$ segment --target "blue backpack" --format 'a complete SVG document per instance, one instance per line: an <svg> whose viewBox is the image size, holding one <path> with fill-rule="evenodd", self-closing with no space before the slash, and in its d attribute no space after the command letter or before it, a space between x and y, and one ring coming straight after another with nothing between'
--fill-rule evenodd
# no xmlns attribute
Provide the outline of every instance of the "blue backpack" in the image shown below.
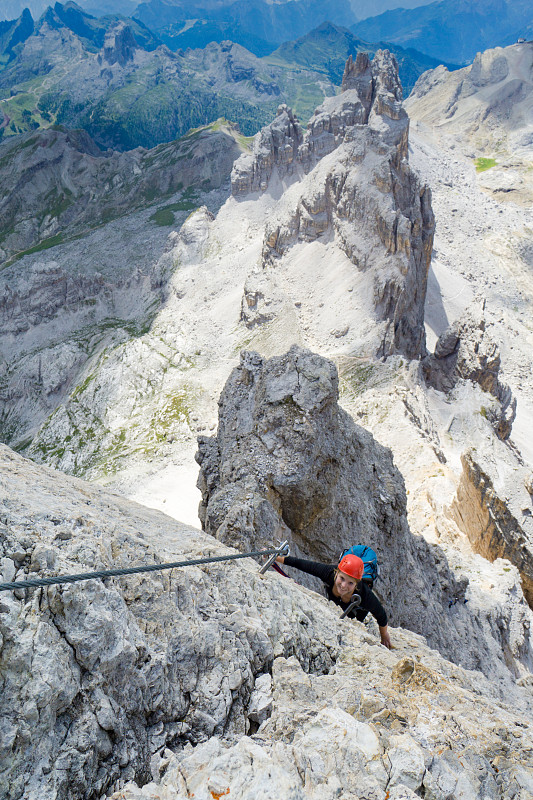
<svg viewBox="0 0 533 800"><path fill-rule="evenodd" d="M353 554L361 558L364 563L364 570L362 580L369 584L371 589L379 574L379 569L376 552L368 546L360 545L356 545L344 550L341 554L339 561L347 554Z"/></svg>

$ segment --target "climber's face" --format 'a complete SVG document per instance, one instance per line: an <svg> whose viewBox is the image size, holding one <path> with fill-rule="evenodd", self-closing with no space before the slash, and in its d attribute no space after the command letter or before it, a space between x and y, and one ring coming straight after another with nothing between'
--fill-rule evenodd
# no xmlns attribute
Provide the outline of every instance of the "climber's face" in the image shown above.
<svg viewBox="0 0 533 800"><path fill-rule="evenodd" d="M333 593L338 596L344 601L347 602L351 597L357 586L357 581L352 577L338 570L337 571L334 584Z"/></svg>

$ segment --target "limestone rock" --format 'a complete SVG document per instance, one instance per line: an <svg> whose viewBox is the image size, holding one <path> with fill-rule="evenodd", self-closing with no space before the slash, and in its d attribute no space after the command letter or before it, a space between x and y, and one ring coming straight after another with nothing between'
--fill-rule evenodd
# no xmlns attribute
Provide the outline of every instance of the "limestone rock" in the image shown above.
<svg viewBox="0 0 533 800"><path fill-rule="evenodd" d="M103 581L95 580L40 589L3 592L0 597L0 655L2 666L2 703L0 711L0 780L5 796L27 800L95 800L127 780L149 781L152 759L167 746L177 747L221 736L241 736L269 715L270 673L274 652L288 656L300 651L307 669L330 670L337 651L341 627L332 635L331 621L337 618L326 609L325 619L318 611L323 602L317 595L304 603L317 620L298 634L296 628L303 609L299 600L293 608L293 585L279 585L274 577L259 578L254 561L238 562L150 573ZM144 565L232 552L201 532L83 482L34 464L2 446L0 450L0 561L5 580L82 572L113 567Z"/></svg>
<svg viewBox="0 0 533 800"><path fill-rule="evenodd" d="M280 105L275 120L256 135L252 153L241 156L234 165L232 176L232 191L234 195L262 190L268 187L275 166L279 177L283 178L297 171L308 171L321 158L330 153L341 144L346 136L353 136L351 129L355 126L366 125L379 131L385 143L398 147L399 158L407 157L407 141L408 117L401 104L402 93L398 75L398 67L395 57L388 50L378 52L371 63L366 53L358 53L355 63L349 56L345 69L340 96L327 98L310 119L305 133L288 105Z"/></svg>
<svg viewBox="0 0 533 800"><path fill-rule="evenodd" d="M500 673L498 683L448 662L419 636L400 629L393 630L395 650L387 651L364 625L339 618L338 609L316 593L273 573L259 576L256 562L246 559L45 588L3 592L0 598L0 655L2 666L2 702L0 710L0 782L7 796L27 800L98 800L102 797L160 799L233 795L238 800L263 797L329 798L392 797L401 800L422 794L445 800L455 791L477 799L526 800L531 789L533 741L531 688L525 679L519 686ZM233 554L214 538L96 487L28 461L0 446L0 560L5 580ZM336 376L327 361L300 353L297 377L286 359L271 364L271 381L249 381L247 388L268 395L275 415L284 407L294 423L305 415L308 421L298 439L309 446L311 428L336 415L331 395ZM401 494L389 456L345 420L359 476L364 477L367 454L382 507L401 525ZM277 451L288 450L282 426L269 431L267 409L257 419L266 442L278 436ZM242 403L237 405L239 423L246 427L254 410L244 383L239 382ZM284 457L286 485L290 489L291 463ZM248 358L248 378L253 378L253 357ZM304 451L296 470L305 474ZM227 435L237 420L229 418Z"/></svg>
<svg viewBox="0 0 533 800"><path fill-rule="evenodd" d="M396 60L386 51L379 51L371 63L365 54L359 54L355 63L348 60L341 94L327 99L315 112L304 135L287 108L282 109L276 120L256 137L253 153L237 159L232 174L232 192L238 194L265 189L280 180L285 191L276 213L266 225L261 266L264 274L260 293L247 283L243 300L243 319L249 327L268 322L283 312L278 285L293 247L299 243L334 240L358 272L364 274L369 298L368 314L375 317L381 339L368 344L379 356L401 351L414 358L425 353L423 312L434 227L430 191L421 185L407 162L408 117L402 107ZM297 189L293 184L296 177L300 179ZM259 281L255 270L253 284Z"/></svg>
<svg viewBox="0 0 533 800"><path fill-rule="evenodd" d="M133 60L134 52L137 47L131 28L125 21L121 20L113 27L109 29L106 33L102 50L103 60L110 65L117 63L123 66L129 61Z"/></svg>
<svg viewBox="0 0 533 800"><path fill-rule="evenodd" d="M275 167L281 176L290 175L296 165L296 157L303 138L303 132L301 126L290 108L283 103L278 109L276 118L272 123L261 130L255 137L252 154L243 154L234 164L231 176L232 193L236 195L265 190Z"/></svg>
<svg viewBox="0 0 533 800"><path fill-rule="evenodd" d="M521 719L507 706L499 705L495 722L493 701L467 682L460 671L443 672L435 656L425 655L418 664L419 672L434 675L434 682L397 687L393 678L396 668L409 659L387 654L365 642L356 653L347 648L338 660L334 672L326 676L305 675L295 659L276 659L273 665L274 711L255 736L228 745L215 740L169 757L168 769L161 780L141 788L129 782L112 800L165 800L193 795L201 800L227 795L242 800L251 800L259 794L269 798L286 797L319 800L374 798L378 800L414 800L422 795L438 800L463 797L526 800L532 785L530 725Z"/></svg>
<svg viewBox="0 0 533 800"><path fill-rule="evenodd" d="M497 345L487 330L482 306L477 306L467 311L443 332L436 343L434 355L427 357L423 363L423 370L429 384L440 391L447 393L451 392L459 380L468 380L476 383L497 401L496 409L489 407L488 414L499 438L507 439L511 432L513 421L516 415L516 402L509 387L502 383L499 378L500 362L500 353Z"/></svg>
<svg viewBox="0 0 533 800"><path fill-rule="evenodd" d="M508 671L506 651L512 638L516 672L521 676L527 671L531 652L527 633L531 613L516 584L520 581L511 569L506 591L516 591L516 604L488 613L482 601L473 608L466 606L472 590L463 574L456 578L454 564L439 545L429 546L421 536L413 537L407 524L405 487L401 476L393 464L390 451L379 444L338 406L338 377L334 365L322 357L294 346L285 355L267 360L252 352L241 353L241 365L231 373L219 401L219 425L216 437L200 437L197 459L201 466L198 484L203 496L199 514L204 529L218 539L241 550L256 550L287 538L295 555L334 564L343 548L363 541L377 551L381 569L378 591L392 622L424 635L430 644L452 660L503 676ZM320 582L296 571L288 570L298 582L322 592ZM514 621L509 629L494 622L503 615Z"/></svg>
<svg viewBox="0 0 533 800"><path fill-rule="evenodd" d="M521 576L523 592L529 603L533 608L533 513L532 498L528 491L528 472L505 446L501 445L495 452L479 447L468 450L462 457L462 474L450 512L460 529L466 533L476 551L492 561L499 558L508 559L517 569Z"/></svg>
<svg viewBox="0 0 533 800"><path fill-rule="evenodd" d="M70 131L59 126L31 133L2 142L0 146L0 185L10 190L0 188L0 206L2 213L2 237L0 243L0 258L5 259L53 237L61 238L68 231L69 237L145 205L148 197L163 197L195 183L201 174L206 186L218 187L228 179L234 161L241 151L234 137L237 133L230 127L224 125L217 131L206 128L183 140L161 145L151 150L139 148L122 153L111 150L102 150L85 131Z"/></svg>

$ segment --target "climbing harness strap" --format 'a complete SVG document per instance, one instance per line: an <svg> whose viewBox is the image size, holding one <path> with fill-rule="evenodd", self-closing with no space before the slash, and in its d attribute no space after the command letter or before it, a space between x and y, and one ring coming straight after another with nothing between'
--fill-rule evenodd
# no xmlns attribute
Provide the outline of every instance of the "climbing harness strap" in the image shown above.
<svg viewBox="0 0 533 800"><path fill-rule="evenodd" d="M290 577L280 566L280 565L275 562L272 565L273 569L279 573L281 575L288 578Z"/></svg>

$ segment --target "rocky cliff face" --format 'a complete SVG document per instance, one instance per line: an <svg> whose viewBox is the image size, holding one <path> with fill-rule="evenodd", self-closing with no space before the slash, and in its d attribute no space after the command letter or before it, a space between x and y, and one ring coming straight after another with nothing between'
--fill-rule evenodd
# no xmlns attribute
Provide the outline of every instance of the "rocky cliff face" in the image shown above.
<svg viewBox="0 0 533 800"><path fill-rule="evenodd" d="M430 128L433 136L445 146L452 145L472 160L476 158L482 159L479 181L482 188L500 201L511 201L530 208L533 195L528 167L532 156L533 43L524 42L503 48L499 47L478 53L470 66L452 73L442 66L427 72L419 79L406 103L409 115L422 129Z"/></svg>
<svg viewBox="0 0 533 800"><path fill-rule="evenodd" d="M467 572L439 542L431 546L409 531L404 483L392 460L391 452L379 444L338 406L338 378L333 363L295 346L288 353L265 362L255 353L245 353L229 378L219 401L219 429L216 437L200 438L197 459L201 466L198 486L202 492L200 519L205 530L227 544L245 551L270 545L274 540L288 538L296 554L333 564L349 543L370 543L378 553L382 572L377 588L393 623L425 635L429 643L457 663L475 665L491 674L505 674L510 665L509 647L495 630L489 634L484 620L482 636L477 628L486 615L469 584ZM528 628L531 614L522 596L515 621L521 632L515 645L515 676L533 664ZM508 557L527 576L530 566L523 568L532 544L526 542L521 558L499 539L500 547L494 546L491 558ZM479 652L489 645L496 661L480 666ZM295 572L297 580L320 590L320 583ZM471 497L465 505L473 513L483 502L471 503ZM459 603L459 609L450 617L449 608ZM458 624L466 634L457 641ZM465 491L459 489L458 509Z"/></svg>
<svg viewBox="0 0 533 800"><path fill-rule="evenodd" d="M290 615L281 610L272 642L259 618L261 604L269 605L274 583L259 579L253 561L242 571L216 567L213 574L198 568L183 574L164 572L115 585L94 581L40 592L2 593L0 605L0 647L2 666L2 720L0 746L0 781L6 796L21 798L98 798L113 786L134 778L142 784L151 776L151 758L166 745L196 743L215 735L242 735L250 728L247 716L256 676L268 674L275 651L294 655L299 637L291 633ZM225 552L216 541L194 530L71 479L57 483L54 473L37 467L2 448L1 574L5 581L25 574L66 572L146 563ZM318 671L329 670L337 649L336 636L324 647L305 632L300 646L306 665ZM248 585L255 612L243 612L242 591ZM168 543L160 550L155 543L161 532ZM238 583L241 587L232 609L230 597ZM145 534L150 527L156 538Z"/></svg>
<svg viewBox="0 0 533 800"><path fill-rule="evenodd" d="M514 461L504 447L499 447L495 454L483 448L474 448L463 455L461 479L451 509L451 515L470 540L475 551L492 561L498 558L506 558L517 567L521 576L523 592L529 603L533 608L533 522L531 508L532 483L530 470Z"/></svg>
<svg viewBox="0 0 533 800"><path fill-rule="evenodd" d="M108 30L105 37L101 55L102 63L106 63L110 65L117 63L123 68L127 62L133 60L135 51L137 47L131 28L125 21L121 21L114 27Z"/></svg>
<svg viewBox="0 0 533 800"><path fill-rule="evenodd" d="M161 277L138 270L129 275L117 270L114 274L100 272L85 274L64 269L56 261L41 263L29 271L23 284L10 285L11 269L4 270L3 296L0 302L4 342L9 341L10 347L3 346L0 367L0 394L2 405L2 428L4 438L23 446L30 443L42 423L75 388L81 374L109 345L119 343L136 331L144 314L145 325L150 318L154 302L162 301ZM54 450L63 452L71 434L64 431L63 437L52 446Z"/></svg>
<svg viewBox="0 0 533 800"><path fill-rule="evenodd" d="M62 128L36 132L0 144L0 211L2 218L0 233L0 259L5 260L49 240L48 244L80 233L144 206L150 202L202 182L204 189L219 187L227 179L235 159L241 153L234 127L224 125L202 129L181 140L147 151L140 148L123 153L101 150L86 132Z"/></svg>
<svg viewBox="0 0 533 800"><path fill-rule="evenodd" d="M150 151L138 150L123 154L100 151L84 131L49 130L26 136L22 142L5 142L0 151L5 155L0 167L3 176L0 206L6 224L0 248L5 257L32 247L44 249L68 236L71 240L57 261L42 254L5 264L0 281L0 370L1 424L3 439L20 447L28 446L39 428L73 392L77 420L69 434L73 416L59 412L61 434L32 449L36 457L64 455L76 428L85 444L92 442L90 461L94 460L101 446L93 432L107 416L108 398L102 401L102 412L79 406L79 390L92 386L95 368L106 361L105 351L141 335L147 329L164 298L169 265L154 256L164 250L165 227L160 228L163 243L153 244L141 228L159 228L148 210L142 226L132 221L131 232L109 232L111 219L125 215L158 199L159 205L175 195L165 212L173 222L174 210L184 218L193 205L190 198L199 190L215 189L228 179L232 164L240 149L234 128L223 125L218 129L201 129L182 140ZM99 241L94 259L76 238L90 229ZM110 434L112 450L120 446L120 430ZM68 452L66 469L77 469ZM93 430L86 436L85 427Z"/></svg>
<svg viewBox="0 0 533 800"><path fill-rule="evenodd" d="M484 307L473 307L455 321L444 331L436 342L434 354L423 360L423 371L430 385L448 395L455 387L459 380L471 381L477 384L496 401L494 407L489 406L486 413L491 418L497 435L502 439L509 439L516 414L517 403L509 387L502 383L499 376L501 360L498 346L486 329L486 323L483 310Z"/></svg>
<svg viewBox="0 0 533 800"><path fill-rule="evenodd" d="M232 192L239 197L258 190L275 192L273 179L291 184L299 177L298 191L294 186L283 193L276 213L267 226L264 239L262 264L252 272L245 287L242 316L249 327L269 321L281 312L282 274L289 269L291 251L301 242L333 241L373 290L368 312L373 314L381 334L380 344L365 342L365 348L374 347L374 355L385 355L399 351L413 358L425 352L423 310L434 227L430 191L420 184L407 162L408 119L402 107L396 60L386 51L379 51L371 63L365 53L347 63L340 96L326 100L309 121L305 134L289 109L280 106L276 120L255 139L253 154L241 157L235 164L232 175Z"/></svg>
<svg viewBox="0 0 533 800"><path fill-rule="evenodd" d="M244 800L259 791L268 796L333 800L341 789L346 800L366 796L412 800L422 792L436 800L463 797L525 800L533 787L530 689L507 683L505 703L495 698L494 687L480 672L470 672L447 661L415 634L394 629L394 651L385 650L362 624L339 619L338 609L316 594L272 573L261 577L253 560L243 560L37 589L2 592L0 599L0 656L2 667L0 780L6 796L26 800L94 800L115 791L114 799L231 796ZM1 574L4 581L30 577L232 554L215 538L85 483L30 463L3 446L0 451L1 520L0 524ZM297 399L312 413L304 387Z"/></svg>
<svg viewBox="0 0 533 800"><path fill-rule="evenodd" d="M253 152L245 154L234 164L231 177L232 193L236 195L266 190L275 167L282 178L290 173L296 168L299 148L303 140L303 129L291 110L285 104L278 107L277 115L274 121L259 132L254 139Z"/></svg>

